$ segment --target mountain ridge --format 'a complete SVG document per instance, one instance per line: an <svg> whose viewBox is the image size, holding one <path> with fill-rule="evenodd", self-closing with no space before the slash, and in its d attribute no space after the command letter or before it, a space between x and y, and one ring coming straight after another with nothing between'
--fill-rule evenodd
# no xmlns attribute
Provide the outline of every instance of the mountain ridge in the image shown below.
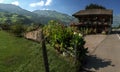
<svg viewBox="0 0 120 72"><path fill-rule="evenodd" d="M32 21L36 23L40 23L40 20L38 20L39 18L36 13L35 15L34 13L27 10L21 8L21 7L11 4L0 4L0 9L1 9L7 12L12 13L18 14L21 15L26 16L32 20Z"/></svg>
<svg viewBox="0 0 120 72"><path fill-rule="evenodd" d="M58 20L66 24L68 23L77 21L77 19L73 17L68 15L68 14L61 13L54 10L36 10L32 12L38 14L38 16L43 17L49 17L54 20ZM48 20L50 20L49 18Z"/></svg>
<svg viewBox="0 0 120 72"><path fill-rule="evenodd" d="M22 15L32 13L32 12L26 10L21 8L21 7L11 4L0 4L0 9L2 9L8 12L13 13L24 14ZM20 12L21 11L23 12Z"/></svg>
<svg viewBox="0 0 120 72"><path fill-rule="evenodd" d="M68 24L73 20L74 22L75 18L66 14L55 11L49 10L36 10L32 12L29 11L21 8L21 7L15 5L9 4L0 4L0 12L5 12L14 13L26 16L32 19L32 21L36 22L37 23L46 24L51 20L56 20L64 24Z"/></svg>
<svg viewBox="0 0 120 72"><path fill-rule="evenodd" d="M10 4L1 4L0 2L0 12L5 12L14 13L26 16L36 23L43 24L47 24L49 20L56 20L64 24L69 25L71 21L72 22L77 22L79 21L75 18L71 16L70 15L55 11L56 10L39 10L31 11L33 12L24 9L18 6ZM120 24L120 15L114 15L113 18L113 22L112 26L114 27L115 26L119 26Z"/></svg>

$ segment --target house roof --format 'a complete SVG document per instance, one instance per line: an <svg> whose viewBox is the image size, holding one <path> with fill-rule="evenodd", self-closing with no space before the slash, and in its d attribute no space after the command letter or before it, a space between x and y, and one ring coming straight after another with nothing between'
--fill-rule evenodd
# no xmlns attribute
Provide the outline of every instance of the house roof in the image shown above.
<svg viewBox="0 0 120 72"><path fill-rule="evenodd" d="M113 11L109 9L89 9L85 10L81 10L77 12L74 14L73 15L73 16L77 16L88 15L112 15L113 13Z"/></svg>

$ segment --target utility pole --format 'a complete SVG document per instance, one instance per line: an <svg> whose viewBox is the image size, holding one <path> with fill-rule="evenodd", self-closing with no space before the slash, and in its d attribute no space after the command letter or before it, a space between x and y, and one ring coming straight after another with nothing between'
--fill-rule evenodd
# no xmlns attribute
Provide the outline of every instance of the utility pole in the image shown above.
<svg viewBox="0 0 120 72"><path fill-rule="evenodd" d="M45 72L49 72L49 68L48 59L47 52L46 48L45 41L43 33L43 29L41 32L41 37L42 49L43 57L45 69Z"/></svg>

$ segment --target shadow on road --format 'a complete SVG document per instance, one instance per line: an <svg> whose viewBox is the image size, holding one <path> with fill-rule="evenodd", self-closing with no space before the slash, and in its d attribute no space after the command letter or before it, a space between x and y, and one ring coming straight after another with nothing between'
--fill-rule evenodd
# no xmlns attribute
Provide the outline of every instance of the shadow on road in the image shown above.
<svg viewBox="0 0 120 72"><path fill-rule="evenodd" d="M87 70L82 72L95 72L95 70L100 70L98 69L103 68L109 66L115 66L113 65L112 65L110 60L102 59L92 55L93 56L88 56L86 59L86 63L84 67L85 70ZM91 70L93 71L90 71Z"/></svg>

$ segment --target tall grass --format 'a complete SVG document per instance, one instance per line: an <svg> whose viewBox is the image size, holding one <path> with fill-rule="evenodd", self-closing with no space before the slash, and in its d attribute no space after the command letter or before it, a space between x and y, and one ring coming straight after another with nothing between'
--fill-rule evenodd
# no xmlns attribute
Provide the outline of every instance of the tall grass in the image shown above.
<svg viewBox="0 0 120 72"><path fill-rule="evenodd" d="M14 37L14 36L6 32L2 31L0 31L0 72L45 72L44 67L42 55L41 45L35 42L27 40L23 38ZM55 52L53 48L48 45L47 46L48 56L49 62L50 72L74 72L74 65L66 60L64 59Z"/></svg>

